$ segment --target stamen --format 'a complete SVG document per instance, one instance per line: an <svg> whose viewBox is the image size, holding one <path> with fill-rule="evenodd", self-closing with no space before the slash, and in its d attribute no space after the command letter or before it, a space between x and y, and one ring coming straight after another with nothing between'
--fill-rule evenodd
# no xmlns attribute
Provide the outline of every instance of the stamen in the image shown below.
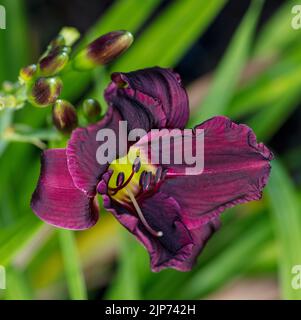
<svg viewBox="0 0 301 320"><path fill-rule="evenodd" d="M158 167L156 171L154 182L156 185L161 179L163 170L162 167Z"/></svg>
<svg viewBox="0 0 301 320"><path fill-rule="evenodd" d="M157 231L153 230L147 222L135 198L135 197L131 191L127 188L125 188L132 202L139 217L141 221L148 231L153 235L157 237L161 237L163 236L163 232L161 231Z"/></svg>
<svg viewBox="0 0 301 320"><path fill-rule="evenodd" d="M119 173L116 180L116 187L120 187L124 182L125 177L124 172L119 172Z"/></svg>
<svg viewBox="0 0 301 320"><path fill-rule="evenodd" d="M152 173L148 171L148 172L145 173L143 177L142 184L143 191L147 191L150 186L152 177Z"/></svg>
<svg viewBox="0 0 301 320"><path fill-rule="evenodd" d="M140 156L136 157L135 162L134 160L133 166L132 168L135 173L136 173L140 170L141 166L141 162L139 157Z"/></svg>

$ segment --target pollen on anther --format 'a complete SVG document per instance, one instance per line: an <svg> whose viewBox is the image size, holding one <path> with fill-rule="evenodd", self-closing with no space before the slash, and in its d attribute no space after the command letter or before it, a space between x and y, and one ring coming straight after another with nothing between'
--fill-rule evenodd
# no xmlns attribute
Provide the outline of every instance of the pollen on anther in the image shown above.
<svg viewBox="0 0 301 320"><path fill-rule="evenodd" d="M144 176L142 183L142 186L144 191L148 190L149 187L151 183L152 178L152 174L149 170Z"/></svg>
<svg viewBox="0 0 301 320"><path fill-rule="evenodd" d="M133 171L136 173L140 170L141 166L141 162L139 157L136 157L136 158L133 164Z"/></svg>

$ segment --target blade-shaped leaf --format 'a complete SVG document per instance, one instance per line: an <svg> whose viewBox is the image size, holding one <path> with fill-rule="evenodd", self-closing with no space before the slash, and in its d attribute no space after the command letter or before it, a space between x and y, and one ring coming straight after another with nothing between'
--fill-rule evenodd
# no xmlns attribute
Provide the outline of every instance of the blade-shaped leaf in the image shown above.
<svg viewBox="0 0 301 320"><path fill-rule="evenodd" d="M275 223L275 232L280 245L279 268L279 272L282 295L283 299L301 299L301 291L292 287L292 278L293 280L292 268L296 265L301 265L301 231L300 233L301 223L300 204L298 199L298 195L291 180L282 164L278 160L273 162L273 166L270 180L267 189L270 200L271 213Z"/></svg>
<svg viewBox="0 0 301 320"><path fill-rule="evenodd" d="M121 251L118 271L113 283L110 287L109 291L106 295L106 299L129 299L133 300L140 299L140 292L139 288L140 284L137 271L137 264L139 257L137 254L137 245L136 240L132 239L128 232L124 230L120 230L121 240Z"/></svg>
<svg viewBox="0 0 301 320"><path fill-rule="evenodd" d="M282 6L266 23L259 35L259 38L256 45L254 54L256 58L257 57L263 58L267 56L271 56L279 54L284 49L291 43L299 39L299 33L294 30L291 25L292 17L293 19L292 10L293 6L297 4L295 0L284 1L286 2Z"/></svg>
<svg viewBox="0 0 301 320"><path fill-rule="evenodd" d="M113 65L113 70L126 71L158 65L168 67L174 66L182 57L198 37L203 33L227 1L223 0L212 0L209 2L205 0L188 0L184 1L178 0L174 0L160 15L143 33L135 42L133 46L129 49L127 53Z"/></svg>
<svg viewBox="0 0 301 320"><path fill-rule="evenodd" d="M85 284L84 277L82 272L75 238L74 231L68 230L58 230L62 254L69 292L71 299L76 300L83 300L87 299L87 290Z"/></svg>
<svg viewBox="0 0 301 320"><path fill-rule="evenodd" d="M215 74L213 82L208 94L200 107L196 109L190 122L190 126L194 126L203 121L215 115L224 114L229 102L233 95L239 78L248 58L257 20L262 7L263 1L253 0L248 11L242 21L240 25L235 33L227 50Z"/></svg>

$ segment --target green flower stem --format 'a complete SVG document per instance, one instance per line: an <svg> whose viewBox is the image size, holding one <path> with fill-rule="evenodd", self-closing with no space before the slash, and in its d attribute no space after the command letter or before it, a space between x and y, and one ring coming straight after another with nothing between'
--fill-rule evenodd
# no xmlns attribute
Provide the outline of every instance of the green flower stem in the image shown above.
<svg viewBox="0 0 301 320"><path fill-rule="evenodd" d="M87 289L85 283L84 276L82 271L74 234L74 232L69 230L57 230L59 237L61 249L62 256L64 264L65 271L67 283L69 291L70 297L73 300L87 300Z"/></svg>

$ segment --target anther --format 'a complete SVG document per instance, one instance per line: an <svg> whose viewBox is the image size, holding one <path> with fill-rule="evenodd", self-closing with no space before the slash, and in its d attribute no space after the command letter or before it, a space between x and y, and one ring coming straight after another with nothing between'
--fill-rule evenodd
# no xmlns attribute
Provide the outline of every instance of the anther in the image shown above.
<svg viewBox="0 0 301 320"><path fill-rule="evenodd" d="M133 164L133 171L136 173L140 170L141 166L141 162L139 157L136 157L136 158Z"/></svg>
<svg viewBox="0 0 301 320"><path fill-rule="evenodd" d="M143 178L142 185L143 191L147 191L151 183L152 175L152 173L150 172L146 172Z"/></svg>
<svg viewBox="0 0 301 320"><path fill-rule="evenodd" d="M156 171L155 177L154 179L154 183L156 184L160 182L162 175L163 170L162 167L158 167Z"/></svg>
<svg viewBox="0 0 301 320"><path fill-rule="evenodd" d="M120 187L124 182L125 178L125 176L123 172L119 172L116 180L116 187Z"/></svg>

